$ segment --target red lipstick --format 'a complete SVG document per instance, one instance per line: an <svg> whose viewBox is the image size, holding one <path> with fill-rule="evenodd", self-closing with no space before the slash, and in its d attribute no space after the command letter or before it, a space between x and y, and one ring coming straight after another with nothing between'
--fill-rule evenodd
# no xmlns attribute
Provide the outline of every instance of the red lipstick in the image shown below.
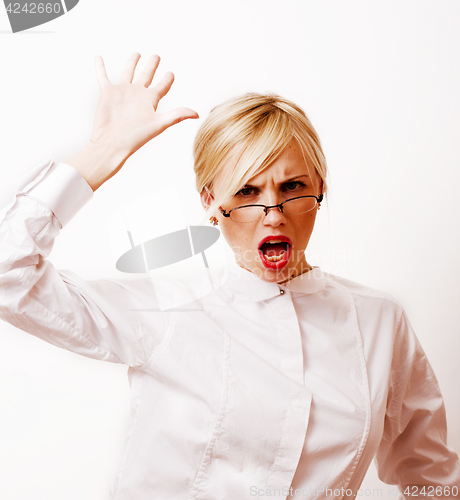
<svg viewBox="0 0 460 500"><path fill-rule="evenodd" d="M283 235L271 235L264 238L260 241L258 246L259 256L265 268L272 270L279 270L286 266L290 258L292 243L291 239Z"/></svg>

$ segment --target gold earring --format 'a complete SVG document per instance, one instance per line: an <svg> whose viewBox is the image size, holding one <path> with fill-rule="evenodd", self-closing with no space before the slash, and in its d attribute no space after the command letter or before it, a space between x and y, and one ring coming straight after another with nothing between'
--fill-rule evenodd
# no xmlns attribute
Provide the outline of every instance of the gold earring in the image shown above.
<svg viewBox="0 0 460 500"><path fill-rule="evenodd" d="M209 220L213 226L217 226L218 224L218 219L214 216L213 216L209 218Z"/></svg>
<svg viewBox="0 0 460 500"><path fill-rule="evenodd" d="M318 203L318 211L321 207L321 203Z"/></svg>

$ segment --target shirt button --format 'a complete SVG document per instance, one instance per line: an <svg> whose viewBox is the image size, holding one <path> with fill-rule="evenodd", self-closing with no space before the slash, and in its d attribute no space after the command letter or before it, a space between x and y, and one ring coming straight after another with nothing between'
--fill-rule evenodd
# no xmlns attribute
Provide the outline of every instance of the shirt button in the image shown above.
<svg viewBox="0 0 460 500"><path fill-rule="evenodd" d="M281 295L285 293L286 292L282 289L280 289L280 293Z"/></svg>

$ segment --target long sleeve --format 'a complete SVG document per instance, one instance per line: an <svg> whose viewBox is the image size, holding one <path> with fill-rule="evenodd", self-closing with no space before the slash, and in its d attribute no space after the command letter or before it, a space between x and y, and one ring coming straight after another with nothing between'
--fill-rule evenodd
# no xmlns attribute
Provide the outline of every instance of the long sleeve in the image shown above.
<svg viewBox="0 0 460 500"><path fill-rule="evenodd" d="M423 350L403 310L396 331L389 394L383 436L376 455L376 463L380 479L389 484L397 484L403 497L407 499L417 496L426 498L431 496L435 498L460 498L460 464L457 455L447 444L447 429L444 403L435 375Z"/></svg>
<svg viewBox="0 0 460 500"><path fill-rule="evenodd" d="M137 367L143 364L160 341L166 319L159 314L155 315L154 328L143 320L141 315L134 311L151 304L155 299L153 288L148 279L130 280L108 280L86 281L68 271L59 271L47 260L55 240L61 229L93 195L91 188L74 168L68 165L50 162L42 165L23 189L18 192L14 200L4 211L4 215L0 223L0 318L23 330L58 346L92 358L122 363Z"/></svg>

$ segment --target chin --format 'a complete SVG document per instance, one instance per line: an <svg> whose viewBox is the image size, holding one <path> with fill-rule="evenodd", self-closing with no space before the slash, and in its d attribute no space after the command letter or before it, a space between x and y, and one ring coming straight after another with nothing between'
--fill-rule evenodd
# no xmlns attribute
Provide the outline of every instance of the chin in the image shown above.
<svg viewBox="0 0 460 500"><path fill-rule="evenodd" d="M265 269L263 265L261 266L257 266L257 270L253 271L258 277L264 281L269 282L273 282L275 283L286 280L294 273L294 267L286 266L282 269L277 270Z"/></svg>
<svg viewBox="0 0 460 500"><path fill-rule="evenodd" d="M271 282L276 283L288 280L291 276L295 274L298 263L292 262L292 254L287 261L277 266L269 266L259 255L249 262L242 259L237 255L236 257L236 261L239 266L251 272L260 279L266 282Z"/></svg>

